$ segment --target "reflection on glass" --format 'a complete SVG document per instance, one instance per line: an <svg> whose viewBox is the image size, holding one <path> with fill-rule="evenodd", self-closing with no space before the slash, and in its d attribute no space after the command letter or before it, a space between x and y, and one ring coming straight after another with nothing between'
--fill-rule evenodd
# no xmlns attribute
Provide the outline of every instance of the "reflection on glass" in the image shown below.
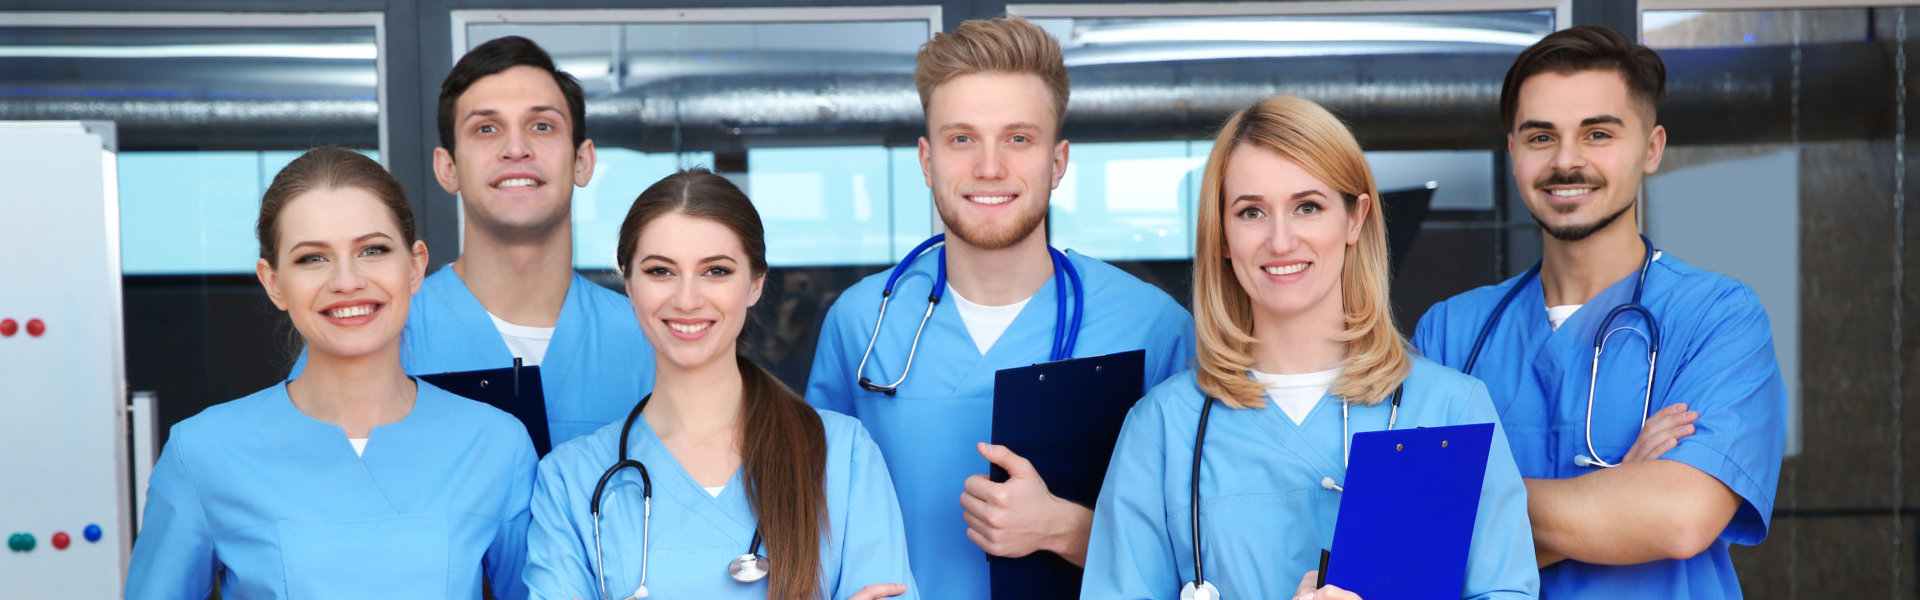
<svg viewBox="0 0 1920 600"><path fill-rule="evenodd" d="M118 156L122 265L124 275L215 274L253 274L259 253L254 229L262 195L276 173L305 151L212 151L204 152L124 152ZM378 151L362 150L364 154L379 160Z"/></svg>
<svg viewBox="0 0 1920 600"><path fill-rule="evenodd" d="M1287 15L1192 17L1106 18L1034 18L1034 22L1061 40L1069 67L1118 63L1328 55L1485 52L1516 53L1553 30L1552 10L1496 13L1336 15Z"/></svg>

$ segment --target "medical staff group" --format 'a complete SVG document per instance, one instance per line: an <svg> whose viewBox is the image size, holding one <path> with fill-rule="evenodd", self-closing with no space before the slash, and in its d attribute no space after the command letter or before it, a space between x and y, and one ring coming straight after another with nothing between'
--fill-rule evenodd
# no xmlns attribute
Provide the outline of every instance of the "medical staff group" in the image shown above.
<svg viewBox="0 0 1920 600"><path fill-rule="evenodd" d="M464 245L451 265L432 274L401 184L371 159L336 147L310 150L275 176L258 213L258 280L306 343L288 380L176 424L155 468L127 582L128 598L291 597L980 599L992 596L988 558L1050 553L1083 568L1082 598L1358 598L1335 585L1316 585L1320 549L1330 547L1352 435L1386 429L1492 423L1493 433L1460 598L1741 598L1727 548L1766 538L1784 445L1786 398L1765 312L1750 287L1662 252L1636 230L1636 193L1660 164L1668 133L1657 117L1666 71L1656 53L1605 27L1556 31L1519 55L1504 81L1499 108L1519 194L1542 230L1544 259L1521 275L1435 304L1406 339L1389 311L1389 261L1380 193L1354 135L1329 111L1285 94L1240 109L1220 129L1202 175L1190 314L1170 296L1101 260L1050 246L1041 226L1069 161L1067 73L1058 43L1032 23L1008 17L967 22L930 40L916 56L915 81L927 124L917 152L945 233L843 293L826 314L807 390L791 390L741 351L768 269L764 228L751 200L724 177L696 168L674 173L639 194L618 233L623 298L572 271L571 196L596 170L581 87L530 40L511 36L486 42L459 59L440 90L434 176L463 202ZM1089 507L1055 497L1028 459L990 441L996 372L1038 362L1144 350L1143 395L1128 413L1097 501ZM512 366L539 365L553 450L542 459L517 419L411 376Z"/></svg>

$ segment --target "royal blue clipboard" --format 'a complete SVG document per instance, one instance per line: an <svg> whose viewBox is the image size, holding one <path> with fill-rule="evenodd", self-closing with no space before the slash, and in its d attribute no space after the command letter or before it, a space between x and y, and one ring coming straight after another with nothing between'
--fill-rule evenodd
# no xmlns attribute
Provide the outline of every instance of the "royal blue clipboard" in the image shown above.
<svg viewBox="0 0 1920 600"><path fill-rule="evenodd" d="M1105 355L1057 361L996 372L991 442L1003 445L1032 463L1054 496L1092 508L1096 500L1124 418L1143 393L1145 350L1137 350ZM1051 552L1037 552L1021 558L996 558L990 562L992 598L1079 598L1082 569ZM989 477L1002 483L1009 476L996 466Z"/></svg>
<svg viewBox="0 0 1920 600"><path fill-rule="evenodd" d="M463 397L488 404L512 415L524 425L539 457L543 457L552 448L539 366L520 366L517 358L514 367L482 370L451 372L417 376L421 380Z"/></svg>
<svg viewBox="0 0 1920 600"><path fill-rule="evenodd" d="M1325 572L1326 582L1372 600L1461 598L1468 559L1494 425L1489 423L1358 433L1353 436L1346 482L1342 494L1330 559Z"/></svg>

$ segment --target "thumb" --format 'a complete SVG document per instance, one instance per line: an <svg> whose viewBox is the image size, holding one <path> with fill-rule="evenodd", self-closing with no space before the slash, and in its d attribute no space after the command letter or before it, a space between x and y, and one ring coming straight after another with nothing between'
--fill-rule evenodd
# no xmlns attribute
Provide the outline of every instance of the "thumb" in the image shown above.
<svg viewBox="0 0 1920 600"><path fill-rule="evenodd" d="M1028 460L1016 454L1003 445L980 443L977 450L984 458L1008 472L1009 479L1022 478L1038 478L1038 475Z"/></svg>

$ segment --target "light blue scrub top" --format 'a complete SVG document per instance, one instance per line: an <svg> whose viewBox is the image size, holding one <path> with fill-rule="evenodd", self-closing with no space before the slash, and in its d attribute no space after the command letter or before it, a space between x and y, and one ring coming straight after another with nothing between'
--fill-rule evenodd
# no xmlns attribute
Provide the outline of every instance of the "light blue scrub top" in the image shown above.
<svg viewBox="0 0 1920 600"><path fill-rule="evenodd" d="M736 471L717 498L711 495L687 473L642 418L629 434L629 457L646 465L653 485L651 536L647 583L652 598L767 598L767 581L744 584L730 578L726 566L748 549L758 522L745 494L742 472ZM885 462L859 422L843 415L820 410L827 446L825 480L828 526L821 543L821 591L824 598L845 599L871 583L900 583L909 587L902 600L918 599L920 591L912 578L900 515ZM554 449L540 463L532 503L533 525L529 534L526 582L534 599L601 599L594 557L594 520L589 507L595 486L606 469L616 463L621 421ZM639 473L629 467L610 481L603 497L600 528L608 594L617 599L632 593L640 582L643 507ZM781 556L767 555L772 570L780 569Z"/></svg>
<svg viewBox="0 0 1920 600"><path fill-rule="evenodd" d="M1341 495L1320 485L1323 477L1344 483L1341 401L1331 394L1323 396L1299 425L1275 407L1235 410L1220 403L1211 411L1201 466L1202 541L1206 575L1225 597L1243 599L1291 598L1305 573L1317 569L1320 550L1331 547ZM1174 599L1194 574L1191 517L1191 474L1197 424L1204 397L1190 370L1155 388L1130 411L1113 455L1096 510L1081 597L1089 599ZM1533 598L1539 591L1523 484L1483 385L1452 370L1416 357L1406 383L1396 429L1463 424L1496 423L1469 553L1463 598ZM1385 401L1373 406L1354 405L1349 409L1352 433L1386 430L1391 404Z"/></svg>
<svg viewBox="0 0 1920 600"><path fill-rule="evenodd" d="M625 417L634 400L652 391L655 370L653 353L639 328L632 305L626 297L574 273L552 339L539 366L549 422L550 442L555 446ZM428 276L413 299L403 334L401 360L406 373L420 375L511 367L514 358L487 311L450 266ZM298 378L305 364L304 351L287 379Z"/></svg>
<svg viewBox="0 0 1920 600"><path fill-rule="evenodd" d="M208 409L174 426L151 477L146 507L128 572L127 598L199 600L208 596L214 577L219 576L225 598L479 598L484 576L499 599L526 598L522 575L536 456L524 427L508 414L421 382L412 411L399 421L372 429L363 457L357 455L340 427L307 416L293 405L283 384Z"/></svg>
<svg viewBox="0 0 1920 600"><path fill-rule="evenodd" d="M1681 401L1700 414L1694 432L1660 458L1683 462L1721 481L1743 500L1733 519L1712 546L1688 560L1662 560L1630 566L1603 566L1568 560L1540 571L1545 598L1739 598L1742 594L1727 550L1730 543L1753 545L1765 538L1773 507L1784 445L1786 396L1772 342L1768 318L1751 289L1728 277L1693 267L1666 253L1652 264L1641 299L1661 325L1660 349L1650 411ZM1538 277L1530 278L1489 336L1473 374L1486 383L1507 430L1524 478L1571 478L1597 469L1574 465L1574 456L1587 453L1585 442L1587 400L1595 330L1611 308L1630 301L1637 276L1630 275L1598 294L1555 330L1550 326ZM1646 384L1646 344L1637 336L1620 332L1606 345L1593 408L1592 443L1603 459L1619 461L1638 436ZM1459 369L1495 305L1518 278L1479 288L1437 304L1421 320L1413 341L1429 358ZM1640 318L1623 315L1614 325L1642 327Z"/></svg>
<svg viewBox="0 0 1920 600"><path fill-rule="evenodd" d="M995 371L1046 362L1055 328L1055 279L1048 280L983 357L951 301L939 303L922 336L911 373L894 396L862 390L854 374L872 333L887 272L882 271L852 286L833 304L824 323L806 396L814 406L857 416L873 434L894 473L917 577L932 599L987 599L990 594L989 568L983 551L969 539L959 499L967 476L988 473L989 463L977 453L976 442L990 442ZM1164 292L1104 262L1067 251L1085 286L1086 309L1073 357L1087 357L1145 348L1144 390L1185 368L1194 357L1192 317ZM889 384L900 376L938 264L931 252L899 279L883 335L875 344L865 371L867 378Z"/></svg>

